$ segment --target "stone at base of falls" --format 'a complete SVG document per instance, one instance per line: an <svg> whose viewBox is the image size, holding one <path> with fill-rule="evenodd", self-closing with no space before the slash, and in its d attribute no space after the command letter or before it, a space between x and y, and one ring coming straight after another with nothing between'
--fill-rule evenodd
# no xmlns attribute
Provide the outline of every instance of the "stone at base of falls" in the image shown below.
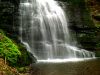
<svg viewBox="0 0 100 75"><path fill-rule="evenodd" d="M34 56L35 55L33 55L29 52L27 51L25 47L21 44L19 47L19 48L21 52L21 57L18 58L18 62L19 64L17 65L22 66L27 66L33 63L36 63L37 60L36 59Z"/></svg>
<svg viewBox="0 0 100 75"><path fill-rule="evenodd" d="M29 52L29 56L31 57L32 61L32 63L36 63L37 61L37 60L32 53Z"/></svg>

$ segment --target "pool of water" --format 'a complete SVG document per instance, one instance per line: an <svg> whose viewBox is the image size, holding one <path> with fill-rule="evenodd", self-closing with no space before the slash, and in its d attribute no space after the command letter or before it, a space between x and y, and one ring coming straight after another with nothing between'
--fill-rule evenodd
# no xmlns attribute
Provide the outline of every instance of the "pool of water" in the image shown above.
<svg viewBox="0 0 100 75"><path fill-rule="evenodd" d="M31 75L100 75L100 58L96 59L95 59L80 61L74 62L70 61L72 62L57 63L52 63L48 62L50 63L46 62L47 63L42 62L34 64L33 65L33 69L31 73L33 74Z"/></svg>

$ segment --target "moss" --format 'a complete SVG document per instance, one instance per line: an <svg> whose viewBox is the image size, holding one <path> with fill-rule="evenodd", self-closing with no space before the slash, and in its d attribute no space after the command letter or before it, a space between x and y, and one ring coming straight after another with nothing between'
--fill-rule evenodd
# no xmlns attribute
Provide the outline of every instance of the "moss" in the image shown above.
<svg viewBox="0 0 100 75"><path fill-rule="evenodd" d="M36 60L31 53L30 54L22 44L18 43L17 44L11 40L11 39L7 37L5 33L1 30L0 31L0 57L1 57L7 60L11 66L20 67L24 66L22 67L30 65L31 63L36 62Z"/></svg>
<svg viewBox="0 0 100 75"><path fill-rule="evenodd" d="M21 52L19 51L18 46L13 43L12 40L5 36L2 30L0 30L0 56L4 58L6 58L6 59L12 66L17 65L17 61L19 56L21 56Z"/></svg>

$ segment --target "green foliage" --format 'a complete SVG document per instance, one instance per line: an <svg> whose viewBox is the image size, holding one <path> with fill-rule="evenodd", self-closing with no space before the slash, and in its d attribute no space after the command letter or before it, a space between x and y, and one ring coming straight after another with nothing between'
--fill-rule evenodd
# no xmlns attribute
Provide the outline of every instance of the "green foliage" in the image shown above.
<svg viewBox="0 0 100 75"><path fill-rule="evenodd" d="M25 47L21 44L19 43L16 45L12 40L5 36L7 35L1 30L0 31L0 57L5 58L3 59L7 58L6 59L9 63L11 66L21 67L24 66L22 67L27 66L32 63L36 61L36 59L32 56L34 55L32 55L28 52L27 51Z"/></svg>
<svg viewBox="0 0 100 75"><path fill-rule="evenodd" d="M10 62L11 65L13 66L17 64L18 57L21 56L21 53L18 48L12 41L12 39L11 41L8 37L7 38L1 30L0 31L0 56L4 58L6 58L7 61Z"/></svg>

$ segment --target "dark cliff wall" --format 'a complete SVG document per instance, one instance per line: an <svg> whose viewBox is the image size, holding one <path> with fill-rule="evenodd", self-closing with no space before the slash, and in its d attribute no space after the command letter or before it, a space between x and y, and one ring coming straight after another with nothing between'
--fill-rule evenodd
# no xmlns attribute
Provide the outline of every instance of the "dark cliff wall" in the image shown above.
<svg viewBox="0 0 100 75"><path fill-rule="evenodd" d="M16 41L18 33L19 19L19 11L18 13L19 9L18 11L19 7L19 1L17 0L1 0L0 5L0 29L2 29L7 32L7 35L13 39L15 39Z"/></svg>
<svg viewBox="0 0 100 75"><path fill-rule="evenodd" d="M90 12L87 6L86 5L85 1L83 0L65 0L67 1L60 0L62 2L63 1L64 5L65 3L66 8L65 12L66 10L66 15L69 15L67 16L69 21L68 20L69 26L69 27L73 32L77 39L79 47L82 47L88 50L95 50L96 44L97 43L95 33L96 28L95 27L91 17Z"/></svg>
<svg viewBox="0 0 100 75"><path fill-rule="evenodd" d="M98 0L86 0L86 3L89 8L89 9L91 13L92 19L94 23L95 29L95 35L96 41L96 45L95 49L98 51L99 50L100 52L100 1Z"/></svg>

